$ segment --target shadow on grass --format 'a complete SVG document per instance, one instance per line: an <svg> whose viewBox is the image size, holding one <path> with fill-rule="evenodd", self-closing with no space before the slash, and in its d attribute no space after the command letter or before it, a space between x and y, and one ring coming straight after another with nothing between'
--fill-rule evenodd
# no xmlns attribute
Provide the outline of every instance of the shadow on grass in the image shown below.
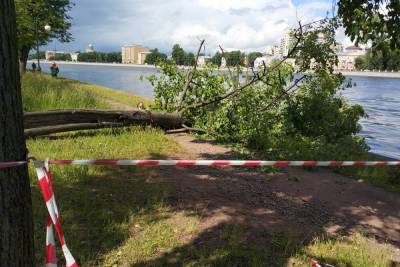
<svg viewBox="0 0 400 267"><path fill-rule="evenodd" d="M119 168L91 167L95 170L78 180L67 184L61 181L55 172L55 194L62 214L67 242L79 262L86 266L90 266L102 264L104 255L124 244L132 233L130 219L144 215L153 222L167 219L165 213L159 213L159 208L164 205L174 212L185 212L200 219L200 223L197 233L191 240L149 259L137 259L133 262L126 262L124 266L278 266L286 266L291 256L309 244L313 237L324 235L326 227L334 225L340 226L340 233L348 234L370 215L368 211L353 213L351 204L335 210L313 198L312 192L306 195L299 191L283 192L271 182L265 174L250 168L169 167L165 168L146 168L124 167ZM42 200L36 188L34 188L35 227L37 246L43 246L45 229L45 212ZM377 227L373 232L379 236L384 236L388 233ZM379 210L383 203L370 204L372 209ZM336 259L320 258L323 262L337 263ZM164 155L155 153L150 158L168 158ZM274 174L274 178L279 179L285 178L284 174ZM42 263L43 250L37 256ZM388 219L393 215L388 214L381 220ZM228 154L219 158L229 158ZM350 262L343 266L351 266Z"/></svg>
<svg viewBox="0 0 400 267"><path fill-rule="evenodd" d="M53 171L55 196L62 216L62 222L67 242L78 261L87 265L94 265L101 260L101 256L122 244L130 236L129 221L134 216L146 215L152 222L166 218L159 215L157 211L167 196L167 188L159 186L151 181L152 173L149 169L140 169L133 167L118 168L92 167L97 169L95 175L88 174L79 181L68 183L59 180L57 170ZM39 190L36 185L32 190L34 207L36 243L38 264L43 263L43 249L45 242L45 219L47 215ZM62 259L62 253L58 250L58 256Z"/></svg>

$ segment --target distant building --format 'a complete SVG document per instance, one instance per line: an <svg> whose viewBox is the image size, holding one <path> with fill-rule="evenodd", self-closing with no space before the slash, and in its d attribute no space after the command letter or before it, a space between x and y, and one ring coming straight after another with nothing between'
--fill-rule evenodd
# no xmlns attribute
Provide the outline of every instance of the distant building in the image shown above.
<svg viewBox="0 0 400 267"><path fill-rule="evenodd" d="M293 47L295 42L295 38L291 32L286 32L282 38L281 39L280 48L280 52L281 56L286 57L289 53L290 51Z"/></svg>
<svg viewBox="0 0 400 267"><path fill-rule="evenodd" d="M225 57L222 57L221 59L221 63L220 67L222 68L226 68L227 65Z"/></svg>
<svg viewBox="0 0 400 267"><path fill-rule="evenodd" d="M66 54L65 52L61 51L46 51L45 54L45 59L48 60L55 60L56 56L56 55L60 55L58 56Z"/></svg>
<svg viewBox="0 0 400 267"><path fill-rule="evenodd" d="M151 53L149 49L145 47L138 45L132 45L130 46L126 46L122 47L122 63L125 64L144 64L147 55Z"/></svg>
<svg viewBox="0 0 400 267"><path fill-rule="evenodd" d="M338 53L338 64L336 67L337 70L352 71L356 70L355 63L356 58L362 56L366 54L366 50L362 48L355 46L348 46L350 47L346 47L345 52Z"/></svg>
<svg viewBox="0 0 400 267"><path fill-rule="evenodd" d="M354 55L364 55L366 54L366 50L362 48L355 46L349 46L345 48L346 52L346 53Z"/></svg>
<svg viewBox="0 0 400 267"><path fill-rule="evenodd" d="M272 56L273 55L272 46L267 46L265 50L264 54L268 56Z"/></svg>
<svg viewBox="0 0 400 267"><path fill-rule="evenodd" d="M78 60L79 53L75 52L70 52L71 59L73 62L77 62Z"/></svg>
<svg viewBox="0 0 400 267"><path fill-rule="evenodd" d="M197 61L197 65L201 67L202 66L206 65L208 61L209 62L211 59L211 57L209 56L199 56Z"/></svg>
<svg viewBox="0 0 400 267"><path fill-rule="evenodd" d="M95 52L94 46L91 44L90 44L86 47L85 52L88 53Z"/></svg>
<svg viewBox="0 0 400 267"><path fill-rule="evenodd" d="M276 57L280 56L278 57L282 56L280 46L276 45L272 47L272 56L278 56Z"/></svg>
<svg viewBox="0 0 400 267"><path fill-rule="evenodd" d="M280 56L262 56L264 57L259 57L255 59L254 63L254 67L255 69L259 69L264 67L264 65L267 66L272 62L275 61L280 60Z"/></svg>
<svg viewBox="0 0 400 267"><path fill-rule="evenodd" d="M337 41L336 45L333 46L333 50L337 53L342 53L344 51L344 47L342 43L338 42Z"/></svg>

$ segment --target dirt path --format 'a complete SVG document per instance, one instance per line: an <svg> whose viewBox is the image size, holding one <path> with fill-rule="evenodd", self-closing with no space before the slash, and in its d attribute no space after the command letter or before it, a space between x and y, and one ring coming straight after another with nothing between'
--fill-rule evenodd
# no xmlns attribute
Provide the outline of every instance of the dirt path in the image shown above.
<svg viewBox="0 0 400 267"><path fill-rule="evenodd" d="M200 229L205 231L227 222L240 225L246 231L246 238L256 241L262 232L283 232L299 237L308 238L316 234L329 233L335 233L348 234L356 230L379 239L389 241L398 247L400 243L400 194L386 192L382 189L363 183L358 182L324 169L309 171L299 168L286 168L275 174L266 174L255 168L209 167L192 167L188 168L166 168L157 170L161 180L173 188L175 193L170 202L178 209L192 210L201 216L201 222ZM195 159L232 159L236 156L229 149L207 142L197 140L187 134L176 134L169 136L184 146L189 153L183 157Z"/></svg>

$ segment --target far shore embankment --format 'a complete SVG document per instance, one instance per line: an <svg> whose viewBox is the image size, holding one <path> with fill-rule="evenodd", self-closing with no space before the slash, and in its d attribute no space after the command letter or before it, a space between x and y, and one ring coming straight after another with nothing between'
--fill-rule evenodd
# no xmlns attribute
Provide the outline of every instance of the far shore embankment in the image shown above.
<svg viewBox="0 0 400 267"><path fill-rule="evenodd" d="M60 61L55 61L58 64L78 65L99 66L121 67L138 68L156 68L156 66L143 64L144 65L138 64L131 64L113 63L109 63L87 62L82 62ZM341 73L345 76L349 76L372 77L395 78L400 78L400 72L395 72L373 71L341 71ZM40 62L50 64L54 62L54 61L49 61L43 60ZM36 62L37 61L31 60L29 60L28 63ZM182 66L182 68L187 68L189 67Z"/></svg>

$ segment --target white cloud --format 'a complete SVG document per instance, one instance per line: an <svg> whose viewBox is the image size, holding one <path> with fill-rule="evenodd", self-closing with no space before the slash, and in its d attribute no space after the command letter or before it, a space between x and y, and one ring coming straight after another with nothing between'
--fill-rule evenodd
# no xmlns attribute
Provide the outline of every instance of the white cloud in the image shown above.
<svg viewBox="0 0 400 267"><path fill-rule="evenodd" d="M186 49L195 51L199 43L199 38L206 39L208 53L213 52L217 49L219 44L228 49L255 50L264 50L266 46L277 43L285 30L296 25L296 14L301 14L303 20L311 20L323 16L330 7L330 1L314 1L301 4L296 7L291 0L166 0L118 0L79 0L73 10L72 15L74 19L72 32L76 41L65 46L65 50L83 50L86 44L93 43L97 48L109 50L119 50L122 45L134 43L139 43L152 48L157 47L164 51L169 51L174 43L179 43Z"/></svg>

